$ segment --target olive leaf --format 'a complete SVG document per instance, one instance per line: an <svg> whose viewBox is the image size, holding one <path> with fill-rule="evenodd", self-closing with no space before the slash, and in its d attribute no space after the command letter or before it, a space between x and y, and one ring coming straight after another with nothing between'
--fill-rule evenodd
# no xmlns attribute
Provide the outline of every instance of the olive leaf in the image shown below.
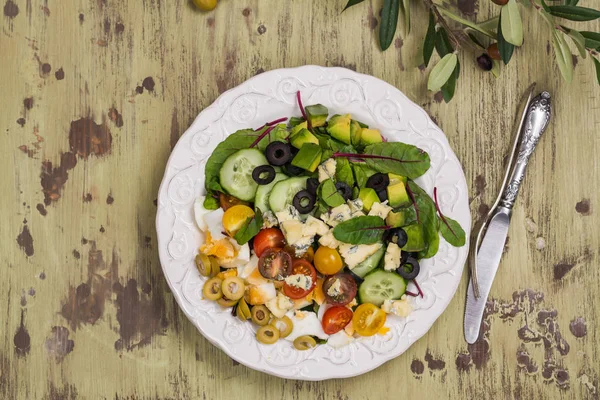
<svg viewBox="0 0 600 400"><path fill-rule="evenodd" d="M348 2L342 11L342 12L351 7L358 4L362 3L365 0L349 0Z"/></svg>
<svg viewBox="0 0 600 400"><path fill-rule="evenodd" d="M385 224L384 220L377 216L361 216L339 223L333 230L334 237L339 241L350 244L373 244L381 241L385 230L389 228Z"/></svg>
<svg viewBox="0 0 600 400"><path fill-rule="evenodd" d="M261 229L264 223L262 213L260 209L261 208L257 208L254 216L248 218L243 225L239 231L234 235L234 238L240 246L246 243L255 236Z"/></svg>
<svg viewBox="0 0 600 400"><path fill-rule="evenodd" d="M565 0L565 5L576 6L578 4L579 0Z"/></svg>
<svg viewBox="0 0 600 400"><path fill-rule="evenodd" d="M436 33L435 44L435 48L440 57L443 57L450 53L451 53L455 50L450 42L447 32L444 28L440 28Z"/></svg>
<svg viewBox="0 0 600 400"><path fill-rule="evenodd" d="M429 24L427 32L425 38L423 48L423 55L424 63L426 67L428 66L432 55L435 44L436 35L435 26L435 21L433 13L430 10L429 15Z"/></svg>
<svg viewBox="0 0 600 400"><path fill-rule="evenodd" d="M488 32L493 34L492 38L495 38L497 34L497 30L499 18L499 16L497 16L477 24L478 28L477 30L483 33L482 31Z"/></svg>
<svg viewBox="0 0 600 400"><path fill-rule="evenodd" d="M562 75L566 82L571 83L573 76L573 68L574 70L572 55L569 47L565 40L563 32L555 30L553 33L553 45L555 54L555 58L560 71Z"/></svg>
<svg viewBox="0 0 600 400"><path fill-rule="evenodd" d="M548 12L544 10L541 10L540 13L551 30L554 30L555 28L555 24L554 17Z"/></svg>
<svg viewBox="0 0 600 400"><path fill-rule="evenodd" d="M592 58L594 62L596 73L598 84L600 84L600 61L599 61L595 58L592 57Z"/></svg>
<svg viewBox="0 0 600 400"><path fill-rule="evenodd" d="M456 85L460 74L460 62L457 60L456 68L451 76L448 80L442 87L441 89L444 100L448 104L452 99L454 97Z"/></svg>
<svg viewBox="0 0 600 400"><path fill-rule="evenodd" d="M500 17L498 21L498 48L503 62L506 66L512 57L514 50L514 45L513 45L505 40L502 30L502 18Z"/></svg>
<svg viewBox="0 0 600 400"><path fill-rule="evenodd" d="M400 4L400 0L384 0L381 17L379 37L380 41L380 46L382 50L386 50L391 44L396 31L399 11Z"/></svg>
<svg viewBox="0 0 600 400"><path fill-rule="evenodd" d="M600 51L600 33L593 32L587 31L580 31L581 35L585 38L585 47L599 51Z"/></svg>
<svg viewBox="0 0 600 400"><path fill-rule="evenodd" d="M546 0L540 0L544 11L549 12L550 12L550 8L549 7L545 1Z"/></svg>
<svg viewBox="0 0 600 400"><path fill-rule="evenodd" d="M521 46L523 42L523 27L519 7L515 0L510 0L501 10L501 26L503 35L506 41L516 46Z"/></svg>
<svg viewBox="0 0 600 400"><path fill-rule="evenodd" d="M560 6L549 6L550 11L549 12L553 15L557 17L573 21L589 21L594 20L600 18L600 11L593 9L589 8L570 5L564 5Z"/></svg>
<svg viewBox="0 0 600 400"><path fill-rule="evenodd" d="M448 53L450 54L445 55L432 70L429 76L428 83L428 90L433 91L437 91L449 80L453 73L457 65L458 61L457 55L453 53Z"/></svg>
<svg viewBox="0 0 600 400"><path fill-rule="evenodd" d="M568 36L573 42L578 50L581 57L585 59L587 56L587 52L585 46L585 39L581 34L581 33L576 30L567 28L563 26L563 29L565 29L568 35Z"/></svg>
<svg viewBox="0 0 600 400"><path fill-rule="evenodd" d="M485 24L478 24L463 18L453 13L448 10L443 8L438 8L439 12L443 15L467 27L471 28L471 29L491 38L495 38L496 36L494 32L489 28L489 21L486 21ZM497 18L495 18L493 29L497 24Z"/></svg>
<svg viewBox="0 0 600 400"><path fill-rule="evenodd" d="M500 74L500 64L498 60L492 60L492 69L491 71L494 76L494 77L498 78Z"/></svg>
<svg viewBox="0 0 600 400"><path fill-rule="evenodd" d="M404 36L408 36L410 32L411 27L410 8L410 0L402 0L402 2L400 5L400 9L399 11L402 18L404 22Z"/></svg>

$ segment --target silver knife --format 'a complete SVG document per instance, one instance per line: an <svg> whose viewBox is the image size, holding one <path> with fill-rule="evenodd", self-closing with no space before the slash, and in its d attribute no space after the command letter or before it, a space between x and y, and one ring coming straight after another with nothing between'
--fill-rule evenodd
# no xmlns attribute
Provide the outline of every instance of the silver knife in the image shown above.
<svg viewBox="0 0 600 400"><path fill-rule="evenodd" d="M488 296L501 259L507 236L513 207L530 158L551 117L551 109L550 94L544 91L531 100L520 135L520 144L514 165L507 166L512 170L508 183L504 189L499 204L492 210L487 229L476 255L477 273L477 281L479 288L479 296L475 296L473 289L473 281L470 281L467 293L467 301L465 313L464 328L466 341L471 344L477 342L481 323Z"/></svg>

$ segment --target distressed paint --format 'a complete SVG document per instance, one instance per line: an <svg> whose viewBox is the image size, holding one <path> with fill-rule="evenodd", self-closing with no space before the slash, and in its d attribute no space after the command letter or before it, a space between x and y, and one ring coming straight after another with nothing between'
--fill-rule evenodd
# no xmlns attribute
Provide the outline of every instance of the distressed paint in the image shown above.
<svg viewBox="0 0 600 400"><path fill-rule="evenodd" d="M600 281L600 218L594 207L600 202L598 166L600 115L600 89L592 84L594 71L589 60L579 59L576 78L570 86L562 82L545 49L549 37L529 10L522 9L527 43L498 79L484 73L464 54L455 100L446 105L438 94L426 92L427 69L422 65L421 44L427 27L425 10L413 1L411 35L396 38L394 47L381 54L376 41L381 2L369 0L340 14L342 1L222 0L214 13L200 13L185 0L123 2L100 0L73 2L1 0L0 43L4 62L0 64L0 135L0 182L2 189L0 236L5 238L0 253L0 323L7 338L0 347L0 398L58 399L95 398L139 399L236 398L243 387L246 399L377 399L395 396L395 382L401 382L403 398L491 398L598 399L600 395L600 300L595 282ZM158 260L154 230L156 195L168 155L194 118L220 94L260 72L305 64L341 66L387 80L424 108L448 136L470 183L471 209L475 223L488 213L500 185L518 98L533 79L554 95L555 112L551 125L536 150L514 211L509 244L495 281L478 344L466 345L462 335L466 275L446 312L406 354L361 377L322 383L285 381L237 365L197 333L178 308L164 281ZM499 11L491 1L454 0L465 16L483 21ZM600 30L599 20L579 25L589 30Z"/></svg>

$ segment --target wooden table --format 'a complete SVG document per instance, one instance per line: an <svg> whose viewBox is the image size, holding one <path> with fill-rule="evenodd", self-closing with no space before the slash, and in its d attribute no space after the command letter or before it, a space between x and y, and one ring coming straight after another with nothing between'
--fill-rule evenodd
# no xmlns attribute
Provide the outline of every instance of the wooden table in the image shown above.
<svg viewBox="0 0 600 400"><path fill-rule="evenodd" d="M448 105L426 90L426 71L419 69L426 14L421 4L413 5L413 34L396 40L390 50L381 54L375 41L380 1L370 0L340 15L343 0L223 0L214 13L199 13L185 0L116 1L112 0L47 1L3 0L0 35L1 212L0 292L3 341L0 350L0 398L5 399L156 399L232 399L243 395L245 399L518 398L598 399L600 370L599 217L600 92L590 60L577 59L574 83L563 83L555 66L545 23L530 10L522 10L527 23L525 45L498 79L480 71L466 54L455 100ZM444 130L463 165L470 187L474 223L486 213L498 190L518 99L533 80L553 94L554 117L534 156L515 211L508 246L492 292L483 341L470 347L464 342L462 329L467 273L453 301L428 334L398 358L372 372L356 378L319 383L284 381L238 365L204 339L180 312L164 280L157 256L154 224L157 191L170 150L198 113L222 92L265 70L303 65L342 66L387 80L425 108ZM471 18L485 19L498 9L486 0L477 6L471 1L459 1ZM587 27L600 29L598 21Z"/></svg>

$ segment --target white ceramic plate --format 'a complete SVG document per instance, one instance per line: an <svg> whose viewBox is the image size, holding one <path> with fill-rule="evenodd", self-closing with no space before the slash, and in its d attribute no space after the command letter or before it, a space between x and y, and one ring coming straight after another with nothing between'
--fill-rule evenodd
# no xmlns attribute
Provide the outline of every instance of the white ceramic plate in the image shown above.
<svg viewBox="0 0 600 400"><path fill-rule="evenodd" d="M422 261L419 282L425 297L414 299L415 311L406 319L388 318L389 333L359 340L337 350L324 344L310 351L296 351L289 342L282 340L270 346L260 344L256 341L252 324L239 321L213 302L202 300L201 294L204 278L199 275L193 261L203 238L193 219L193 203L198 196L204 194L204 171L206 160L220 141L237 130L250 127L255 128L280 117L301 116L295 96L297 90L301 91L304 105L320 103L328 107L331 114L351 113L353 117L379 129L389 141L400 141L416 145L428 152L431 159L431 169L416 182L430 194L437 186L442 212L459 221L469 237L471 222L466 181L461 166L442 131L434 124L425 112L394 87L376 78L345 69L305 66L300 68L275 70L263 73L226 92L200 114L178 142L168 161L158 197L158 208L156 221L160 259L165 276L181 309L207 339L237 361L251 368L281 377L305 380L321 380L356 376L369 371L405 352L409 346L425 334L449 303L457 288L468 252L468 245L461 248L452 247L442 239L438 253L434 258Z"/></svg>

